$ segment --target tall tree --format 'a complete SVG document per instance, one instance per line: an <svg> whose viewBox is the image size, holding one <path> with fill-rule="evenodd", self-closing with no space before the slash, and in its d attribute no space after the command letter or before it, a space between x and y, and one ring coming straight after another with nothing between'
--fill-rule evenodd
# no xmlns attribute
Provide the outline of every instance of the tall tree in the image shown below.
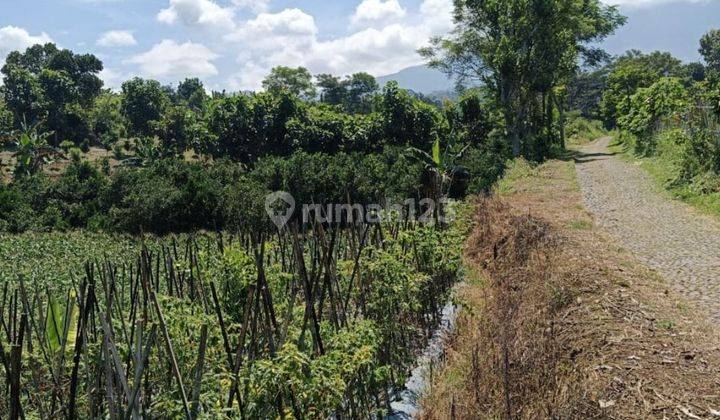
<svg viewBox="0 0 720 420"><path fill-rule="evenodd" d="M344 82L347 92L346 109L351 112L368 112L370 109L370 102L368 99L370 95L378 91L379 87L375 77L367 73L361 72L349 76Z"/></svg>
<svg viewBox="0 0 720 420"><path fill-rule="evenodd" d="M281 92L288 92L304 99L314 99L316 95L315 87L312 81L312 76L308 70L303 67L293 68L282 66L277 66L271 70L271 73L262 82L263 88L270 93L277 94Z"/></svg>
<svg viewBox="0 0 720 420"><path fill-rule="evenodd" d="M713 29L707 33L701 38L699 51L710 68L717 72L720 72L720 29Z"/></svg>
<svg viewBox="0 0 720 420"><path fill-rule="evenodd" d="M609 65L609 73L601 104L601 113L607 127L612 129L616 126L620 110L629 108L631 99L639 88L645 88L650 86L662 77L681 77L686 75L686 69L682 66L682 62L668 53L655 51L649 54L644 54L636 50L630 50Z"/></svg>
<svg viewBox="0 0 720 420"><path fill-rule="evenodd" d="M161 120L164 111L168 105L169 100L166 93L160 83L154 80L145 80L138 77L122 83L122 110L123 114L128 120L131 134L139 136L147 136L152 134L151 126L151 122L156 122Z"/></svg>
<svg viewBox="0 0 720 420"><path fill-rule="evenodd" d="M66 49L58 49L55 44L50 43L43 45L35 45L29 48L23 53L15 51L9 54L2 70L5 87L4 92L5 100L14 114L16 125L24 121L30 124L34 124L44 119L46 127L55 133L54 137L57 145L58 139L71 139L78 143L86 138L89 133L86 111L101 92L102 82L98 76L103 67L102 62L91 54L76 54Z"/></svg>
<svg viewBox="0 0 720 420"><path fill-rule="evenodd" d="M554 89L564 83L574 70L579 55L592 63L605 56L603 52L591 46L613 32L624 20L615 7L604 6L599 0L455 0L455 14L456 29L450 37L433 38L431 47L420 50L432 66L455 76L462 82L472 79L480 80L494 92L495 100L502 110L514 156L534 148L532 142L548 125ZM536 119L542 120L543 124L534 123Z"/></svg>
<svg viewBox="0 0 720 420"><path fill-rule="evenodd" d="M339 77L328 74L320 74L316 76L318 86L320 90L320 101L332 105L341 105L344 101L346 97L346 87Z"/></svg>
<svg viewBox="0 0 720 420"><path fill-rule="evenodd" d="M179 84L176 95L178 99L182 101L195 111L199 111L202 110L207 97L203 84L198 78L188 78Z"/></svg>
<svg viewBox="0 0 720 420"><path fill-rule="evenodd" d="M91 131L95 141L109 148L119 140L127 135L127 122L122 112L122 99L120 95L109 91L105 91L97 98L93 107L90 112L89 122Z"/></svg>

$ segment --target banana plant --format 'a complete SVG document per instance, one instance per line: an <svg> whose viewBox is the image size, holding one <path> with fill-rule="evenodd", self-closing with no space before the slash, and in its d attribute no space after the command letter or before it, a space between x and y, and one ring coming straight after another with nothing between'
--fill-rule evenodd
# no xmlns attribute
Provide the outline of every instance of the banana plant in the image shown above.
<svg viewBox="0 0 720 420"><path fill-rule="evenodd" d="M50 296L47 308L45 327L45 336L47 347L52 355L56 355L63 351L70 351L74 349L77 337L78 310L74 291L68 295L65 305L61 305L56 298Z"/></svg>
<svg viewBox="0 0 720 420"><path fill-rule="evenodd" d="M465 145L458 150L458 145L454 144L449 145L442 151L439 137L437 137L433 145L430 153L414 147L407 148L407 153L411 157L425 164L425 171L428 177L426 186L434 199L438 199L446 195L453 181L454 176L463 168L455 164L463 155L470 145Z"/></svg>
<svg viewBox="0 0 720 420"><path fill-rule="evenodd" d="M53 132L39 132L38 128L40 124L30 125L23 123L20 131L16 134L17 138L15 142L15 152L13 155L17 162L16 169L16 174L31 175L42 170L43 166L52 162L60 153L49 145L48 138L52 136Z"/></svg>

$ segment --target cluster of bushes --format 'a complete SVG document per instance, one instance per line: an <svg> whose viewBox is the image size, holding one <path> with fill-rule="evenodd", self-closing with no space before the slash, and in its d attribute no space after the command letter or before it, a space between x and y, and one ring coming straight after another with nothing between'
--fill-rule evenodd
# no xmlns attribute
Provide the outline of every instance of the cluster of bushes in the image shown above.
<svg viewBox="0 0 720 420"><path fill-rule="evenodd" d="M402 201L411 198L417 201L427 196L428 171L425 163L412 157L402 148L388 148L382 152L370 154L339 152L335 154L296 152L286 157L272 156L261 159L251 170L227 159L209 164L170 158L156 161L144 167L134 168L120 168L107 174L86 161L73 161L56 180L40 173L19 177L9 185L0 185L0 231L21 232L28 230L60 230L79 228L137 233L144 232L159 233L228 229L239 230L265 222L264 197L273 191L289 191L299 203L321 203L384 204L386 200ZM469 188L482 188L491 184L500 173L502 165L481 149L469 148L462 159L476 176L470 184L456 180L446 188L463 193Z"/></svg>
<svg viewBox="0 0 720 420"><path fill-rule="evenodd" d="M600 105L606 125L611 128L617 127L620 131L620 140L636 154L646 157L657 157L662 167L663 177L670 180L670 187L688 188L696 193L707 194L720 191L720 58L720 31L714 30L702 37L700 52L706 62L685 64L667 53L642 54L636 51L631 51L607 67L606 85Z"/></svg>
<svg viewBox="0 0 720 420"><path fill-rule="evenodd" d="M264 198L263 192L283 190L292 192L298 201L309 203L379 203L388 198L437 198L439 193L456 197L486 191L501 174L509 152L503 140L502 119L490 104L493 96L484 91L469 91L455 103L432 104L391 82L381 90L373 77L360 72L343 80L330 75L317 75L317 84L306 69L277 68L265 79L263 92L227 94L215 92L208 95L199 79L187 79L175 88L161 85L158 81L135 78L124 83L120 93L103 90L97 75L103 64L92 55L78 55L48 43L10 54L2 70L4 83L0 105L0 129L15 141L16 173L9 185L0 186L0 230L13 231L79 228L108 229L131 232L163 232L226 228L240 220L256 219L247 197ZM97 168L81 159L81 150L87 152L91 144L113 150L114 158L122 163L117 169L106 160ZM42 166L62 151L74 159L57 180L43 176ZM62 79L68 92L56 92L54 81Z"/></svg>

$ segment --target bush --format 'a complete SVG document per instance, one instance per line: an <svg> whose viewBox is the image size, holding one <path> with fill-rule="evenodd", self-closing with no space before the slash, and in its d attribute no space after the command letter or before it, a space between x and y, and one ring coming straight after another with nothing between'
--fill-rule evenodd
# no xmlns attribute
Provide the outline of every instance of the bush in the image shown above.
<svg viewBox="0 0 720 420"><path fill-rule="evenodd" d="M60 214L60 218L64 220L69 227L81 228L86 226L89 219L101 211L99 198L101 193L106 186L107 180L99 171L88 162L81 162L75 159L66 169L58 180L50 186L47 195L50 202L56 207ZM55 224L60 223L54 220Z"/></svg>
<svg viewBox="0 0 720 420"><path fill-rule="evenodd" d="M103 206L108 211L110 224L117 230L137 233L142 231L162 234L172 232L181 232L199 229L218 229L221 215L222 184L211 176L216 173L196 164L190 164L176 160L162 160L146 168L118 170L113 176L103 198Z"/></svg>
<svg viewBox="0 0 720 420"><path fill-rule="evenodd" d="M572 145L576 145L583 144L601 137L608 134L600 120L589 120L581 116L578 112L568 114L565 127L566 143Z"/></svg>

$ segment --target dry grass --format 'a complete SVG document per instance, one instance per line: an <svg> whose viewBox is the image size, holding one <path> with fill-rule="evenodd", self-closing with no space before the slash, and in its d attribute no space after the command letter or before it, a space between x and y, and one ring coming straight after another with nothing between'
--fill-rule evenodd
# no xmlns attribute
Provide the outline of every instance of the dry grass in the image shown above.
<svg viewBox="0 0 720 420"><path fill-rule="evenodd" d="M458 295L465 308L448 346L445 366L436 374L424 403L424 418L694 418L711 418L720 412L720 335L704 313L668 290L662 279L642 266L592 223L592 218L583 210L571 163L555 161L536 168L534 176L517 178L506 196L477 203L476 228L467 243L465 258L474 275Z"/></svg>

